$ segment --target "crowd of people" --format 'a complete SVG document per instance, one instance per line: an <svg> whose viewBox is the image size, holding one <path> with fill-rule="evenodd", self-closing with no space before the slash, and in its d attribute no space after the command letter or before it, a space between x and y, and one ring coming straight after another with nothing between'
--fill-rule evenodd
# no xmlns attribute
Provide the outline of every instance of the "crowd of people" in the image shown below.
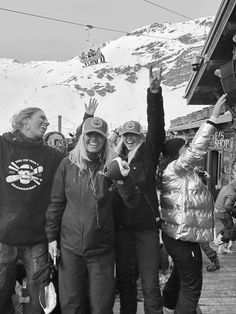
<svg viewBox="0 0 236 314"><path fill-rule="evenodd" d="M126 121L119 130L109 135L108 125L105 120L94 115L98 105L97 100L93 98L86 104L84 117L75 134L72 149L68 149L65 137L59 132L46 132L49 124L45 113L38 107L26 108L13 117L12 131L0 136L0 163L1 167L0 190L0 312L7 314L15 313L13 299L19 262L24 268L29 298L24 305L24 314L56 313L69 314L112 314L116 290L119 294L120 304L120 314L137 314L137 277L141 280L145 314L196 314L202 287L202 248L212 262L206 270L214 271L220 268L216 252L209 245L214 235L214 213L224 226L218 236L219 254L232 252L232 243L236 237L236 230L234 225L236 193L236 161L232 165L232 180L220 193L214 206L212 196L200 174L199 167L203 160L217 126L216 122L225 103L226 95L222 95L215 104L211 117L202 124L190 144L182 138L165 139L163 98L161 86L162 70L155 71L150 67L147 94L147 117L148 127L145 136L139 121ZM159 272L163 244L174 265L162 292L159 283ZM57 293L46 293L52 279ZM58 272L58 276L52 277L52 269Z"/></svg>
<svg viewBox="0 0 236 314"><path fill-rule="evenodd" d="M95 50L91 48L87 53L83 52L82 53L79 58L80 58L80 61L86 66L97 64L100 62L101 63L105 63L105 58L99 47L97 50Z"/></svg>

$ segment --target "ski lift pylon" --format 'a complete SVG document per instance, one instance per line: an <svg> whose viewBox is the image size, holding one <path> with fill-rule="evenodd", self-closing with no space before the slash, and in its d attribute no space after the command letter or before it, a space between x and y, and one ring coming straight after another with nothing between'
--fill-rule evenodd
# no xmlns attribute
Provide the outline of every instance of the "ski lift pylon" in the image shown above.
<svg viewBox="0 0 236 314"><path fill-rule="evenodd" d="M94 26L89 24L85 26L87 27L86 30L87 32L88 30L88 35L86 40L92 48L93 45L90 40L90 30L94 28Z"/></svg>

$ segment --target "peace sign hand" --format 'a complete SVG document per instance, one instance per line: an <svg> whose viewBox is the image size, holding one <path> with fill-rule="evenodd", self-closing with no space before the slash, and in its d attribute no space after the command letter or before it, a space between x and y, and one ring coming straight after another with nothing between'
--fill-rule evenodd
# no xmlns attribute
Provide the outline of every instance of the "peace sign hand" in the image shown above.
<svg viewBox="0 0 236 314"><path fill-rule="evenodd" d="M151 64L150 68L149 73L150 91L153 93L157 93L159 91L160 83L161 85L162 73L162 65L160 68L159 73L155 72L153 74L153 67Z"/></svg>

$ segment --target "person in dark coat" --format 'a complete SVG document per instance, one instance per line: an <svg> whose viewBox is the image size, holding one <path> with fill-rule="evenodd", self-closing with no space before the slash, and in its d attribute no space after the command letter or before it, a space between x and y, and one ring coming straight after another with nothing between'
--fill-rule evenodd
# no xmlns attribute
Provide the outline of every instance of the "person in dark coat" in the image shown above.
<svg viewBox="0 0 236 314"><path fill-rule="evenodd" d="M70 152L69 156L62 161L55 176L51 196L51 201L47 211L47 220L46 229L50 253L53 259L58 253L58 238L60 238L59 283L59 291L62 314L87 313L87 299L89 299L90 314L112 314L114 299L114 222L113 211L114 197L118 191L127 208L137 207L140 193L129 174L130 169L127 163L120 158L112 160L117 156L110 146L107 123L99 117L90 117L83 122L82 132L74 149ZM118 174L114 169L114 177L112 167L117 164Z"/></svg>
<svg viewBox="0 0 236 314"><path fill-rule="evenodd" d="M40 305L39 300L39 285L37 281L33 280L33 276L48 260L47 241L45 230L45 213L49 203L51 186L53 181L53 176L60 162L64 156L58 151L44 144L43 140L43 136L46 131L49 124L45 114L40 108L31 107L23 109L19 114L14 116L12 125L14 130L0 136L0 169L1 174L0 179L0 229L0 309L1 313L12 313L11 295L14 293L16 278L16 263L18 259L22 260L26 270L27 280L27 286L29 293L30 301L25 308L25 313L43 314L43 310Z"/></svg>
<svg viewBox="0 0 236 314"><path fill-rule="evenodd" d="M158 203L156 191L155 175L160 153L162 151L165 138L162 90L160 86L161 80L161 69L159 74L154 74L151 66L149 75L150 85L147 91L147 112L148 130L145 138L143 134L141 124L137 121L129 121L124 124L121 131L121 139L117 147L117 151L121 157L127 161L130 167L130 171L142 195L139 206L131 210L127 207L121 199L116 202L115 211L116 235L116 243L115 247L116 257L116 266L117 286L120 297L120 313L125 314L131 314L136 313L137 307L137 290L136 281L137 277L134 262L137 262L138 270L140 274L142 290L144 298L144 309L145 313L154 314L162 314L162 303L158 276L160 255L159 240L160 215L158 209Z"/></svg>

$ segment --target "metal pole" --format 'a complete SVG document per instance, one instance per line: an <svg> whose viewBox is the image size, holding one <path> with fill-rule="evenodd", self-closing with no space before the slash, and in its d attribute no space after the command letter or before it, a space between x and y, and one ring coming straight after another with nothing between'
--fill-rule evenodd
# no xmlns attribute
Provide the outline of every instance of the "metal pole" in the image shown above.
<svg viewBox="0 0 236 314"><path fill-rule="evenodd" d="M62 116L60 115L58 115L58 132L60 132L61 134L62 130Z"/></svg>

